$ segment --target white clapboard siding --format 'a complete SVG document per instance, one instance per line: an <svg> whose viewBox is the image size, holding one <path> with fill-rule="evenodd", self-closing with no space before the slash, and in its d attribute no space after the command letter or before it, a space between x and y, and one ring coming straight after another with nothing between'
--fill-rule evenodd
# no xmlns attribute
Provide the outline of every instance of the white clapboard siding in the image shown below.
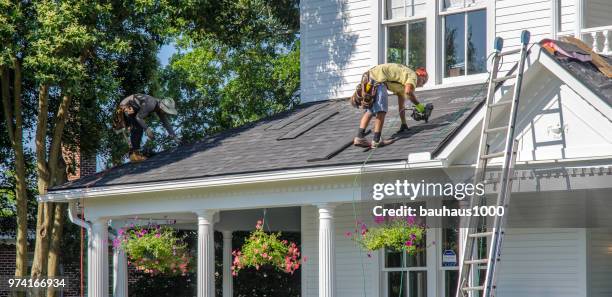
<svg viewBox="0 0 612 297"><path fill-rule="evenodd" d="M345 297L364 296L364 288L367 297L379 296L379 261L376 252L370 259L349 239L344 236L345 232L354 229L354 215L351 204L342 204L335 209L334 218L336 237L335 247L336 265L336 285L338 297ZM303 254L309 258L305 265L302 278L303 297L318 297L318 208L311 206L303 206L302 211L302 246Z"/></svg>
<svg viewBox="0 0 612 297"><path fill-rule="evenodd" d="M612 25L612 2L609 0L589 0L585 2L584 11L585 15L584 25L586 28L606 26Z"/></svg>
<svg viewBox="0 0 612 297"><path fill-rule="evenodd" d="M612 283L611 279L612 271L612 229L592 229L589 236L590 240L589 245L589 258L590 277L589 281L590 297L607 297L612 296Z"/></svg>
<svg viewBox="0 0 612 297"><path fill-rule="evenodd" d="M373 0L336 0L332 1L316 0L309 0L300 2L301 64L301 102L306 102L350 96L364 71L371 67L375 58L372 53L375 32L372 23L374 15Z"/></svg>
<svg viewBox="0 0 612 297"><path fill-rule="evenodd" d="M582 243L585 239L581 235L580 229L544 229L523 228L519 229L508 229L504 241L502 260L500 267L497 297L521 297L525 296L542 297L578 297L585 296L583 279L585 263L580 259L585 252Z"/></svg>
<svg viewBox="0 0 612 297"><path fill-rule="evenodd" d="M504 47L506 50L517 49L520 45L520 35L522 30L529 30L531 33L531 42L536 42L544 38L550 38L552 30L552 0L496 0L495 13L496 17L495 22L495 35L504 38ZM560 0L559 24L560 26L559 31L573 33L576 9L574 0ZM502 71L509 70L518 59L518 54L505 58Z"/></svg>

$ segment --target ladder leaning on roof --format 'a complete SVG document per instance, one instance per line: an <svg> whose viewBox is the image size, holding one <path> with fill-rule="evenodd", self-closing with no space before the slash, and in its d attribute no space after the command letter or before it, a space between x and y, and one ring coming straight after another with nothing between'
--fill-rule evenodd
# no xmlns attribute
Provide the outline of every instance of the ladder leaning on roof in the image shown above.
<svg viewBox="0 0 612 297"><path fill-rule="evenodd" d="M494 158L503 157L503 161L499 181L499 190L496 207L504 207L504 216L494 216L491 228L486 229L485 217L468 217L460 265L459 279L456 296L461 297L471 296L490 297L495 295L497 267L501 258L501 252L504 234L504 226L509 206L511 190L511 178L516 159L517 140L515 138L515 126L526 57L528 53L527 47L530 37L529 31L522 31L521 36L521 48L516 50L501 52L503 45L503 41L499 36L495 40L495 50L493 58L493 67L490 74L488 93L485 104L485 113L482 128L474 183L485 182L488 161ZM520 59L518 63L518 70L516 74L497 77L500 61L503 56L520 52ZM512 78L516 78L512 100L493 102L497 84ZM506 108L510 106L508 125L499 127L490 127L492 120L492 110L496 108ZM506 131L504 150L499 152L489 152L490 145L488 139L490 135ZM481 258L478 246L479 240L484 241L488 239L489 244L485 256ZM470 202L470 208L483 205L486 201L484 196L480 197L474 196ZM479 265L487 265L483 280L475 281L481 278L480 270L484 268Z"/></svg>

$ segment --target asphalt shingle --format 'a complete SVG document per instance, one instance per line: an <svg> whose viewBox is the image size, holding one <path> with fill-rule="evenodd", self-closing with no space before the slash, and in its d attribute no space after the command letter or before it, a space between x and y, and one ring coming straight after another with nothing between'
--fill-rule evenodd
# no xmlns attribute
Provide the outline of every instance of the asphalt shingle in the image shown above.
<svg viewBox="0 0 612 297"><path fill-rule="evenodd" d="M370 153L361 148L349 146L329 159L324 158L329 151L336 149L352 140L356 133L362 111L354 108L345 100L329 100L303 104L290 111L273 116L242 127L211 136L199 142L182 146L156 154L144 162L135 164L126 164L50 189L50 191L130 184L184 180L217 176L302 168L360 164L367 158ZM369 162L384 162L406 160L409 153L428 152L434 154L483 101L486 91L486 86L482 84L423 91L417 91L417 97L424 103L433 103L435 108L428 123L414 121L409 117L408 124L412 129L397 136L397 140L394 144L377 149L371 153ZM390 137L399 127L400 123L398 114L396 96L391 96L389 110L382 136ZM294 138L276 140L304 126L312 119L336 112L337 113ZM319 161L311 161L323 158Z"/></svg>

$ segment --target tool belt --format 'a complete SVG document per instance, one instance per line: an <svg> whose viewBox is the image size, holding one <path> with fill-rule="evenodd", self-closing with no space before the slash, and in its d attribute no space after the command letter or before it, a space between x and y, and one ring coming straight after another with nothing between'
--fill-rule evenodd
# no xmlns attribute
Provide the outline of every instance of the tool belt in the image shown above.
<svg viewBox="0 0 612 297"><path fill-rule="evenodd" d="M351 104L355 107L366 109L371 108L375 100L378 89L378 85L382 84L370 78L369 71L366 71L362 76L360 84L358 85L355 93L351 99Z"/></svg>

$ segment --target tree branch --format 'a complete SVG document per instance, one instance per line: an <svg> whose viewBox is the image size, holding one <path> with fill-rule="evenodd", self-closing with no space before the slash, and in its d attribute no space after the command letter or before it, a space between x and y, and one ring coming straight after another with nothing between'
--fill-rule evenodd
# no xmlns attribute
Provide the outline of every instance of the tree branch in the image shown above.
<svg viewBox="0 0 612 297"><path fill-rule="evenodd" d="M49 173L52 179L57 176L58 161L61 155L61 149L62 137L65 125L69 112L69 107L71 102L72 96L69 94L65 94L62 98L55 120L54 128L52 137L48 163L49 165ZM49 181L53 184L54 184L54 181Z"/></svg>

